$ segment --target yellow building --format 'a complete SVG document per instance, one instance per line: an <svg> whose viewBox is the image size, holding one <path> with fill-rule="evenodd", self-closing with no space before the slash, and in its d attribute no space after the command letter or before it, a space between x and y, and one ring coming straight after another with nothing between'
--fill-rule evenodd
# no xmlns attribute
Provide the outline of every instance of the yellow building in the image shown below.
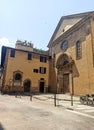
<svg viewBox="0 0 94 130"><path fill-rule="evenodd" d="M44 92L48 91L48 86L49 68L49 57L47 53L48 52L42 52L44 53L37 52L33 49L33 45L31 43L23 42L17 39L16 46L17 47L13 48L3 46L2 48L1 59L1 67L3 67L3 76L2 87L2 91L7 92Z"/></svg>
<svg viewBox="0 0 94 130"><path fill-rule="evenodd" d="M56 91L60 93L71 93L76 95L89 94L94 94L94 12L89 12L85 13L77 14L66 16L61 17L61 18L54 32L48 45L49 49L49 55L53 58L50 60L50 64L49 69L50 70L49 77L49 81L50 91L52 92Z"/></svg>

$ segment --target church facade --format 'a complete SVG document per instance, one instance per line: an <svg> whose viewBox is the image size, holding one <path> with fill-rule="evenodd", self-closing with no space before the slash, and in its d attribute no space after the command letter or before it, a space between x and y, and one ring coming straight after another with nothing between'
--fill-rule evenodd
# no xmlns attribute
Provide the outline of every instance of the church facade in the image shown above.
<svg viewBox="0 0 94 130"><path fill-rule="evenodd" d="M62 17L59 22L54 32L48 45L49 49L49 55L53 58L50 60L50 64L49 71L50 71L49 76L49 81L50 91L61 93L68 93L76 95L89 94L94 94L94 12L86 12L88 13L84 13L66 16Z"/></svg>

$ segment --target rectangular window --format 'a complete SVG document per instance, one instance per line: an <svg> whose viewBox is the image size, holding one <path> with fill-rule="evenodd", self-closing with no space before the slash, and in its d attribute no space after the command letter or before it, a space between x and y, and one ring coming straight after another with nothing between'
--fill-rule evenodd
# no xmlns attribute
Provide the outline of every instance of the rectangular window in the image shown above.
<svg viewBox="0 0 94 130"><path fill-rule="evenodd" d="M46 57L40 56L40 62L46 62L47 61Z"/></svg>
<svg viewBox="0 0 94 130"><path fill-rule="evenodd" d="M46 68L44 67L40 67L40 73L45 74L46 72Z"/></svg>
<svg viewBox="0 0 94 130"><path fill-rule="evenodd" d="M33 72L38 73L38 69L33 69Z"/></svg>
<svg viewBox="0 0 94 130"><path fill-rule="evenodd" d="M28 60L32 60L32 53L28 53Z"/></svg>
<svg viewBox="0 0 94 130"><path fill-rule="evenodd" d="M12 49L11 48L10 57L15 57L15 51L16 50Z"/></svg>

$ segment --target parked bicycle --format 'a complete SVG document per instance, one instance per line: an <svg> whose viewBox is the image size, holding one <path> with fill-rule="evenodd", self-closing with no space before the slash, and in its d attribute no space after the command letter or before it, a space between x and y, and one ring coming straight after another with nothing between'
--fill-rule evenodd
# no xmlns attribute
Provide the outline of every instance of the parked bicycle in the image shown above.
<svg viewBox="0 0 94 130"><path fill-rule="evenodd" d="M88 94L84 96L80 96L80 100L81 104L88 105L93 105L94 107L94 94L88 95L90 94Z"/></svg>

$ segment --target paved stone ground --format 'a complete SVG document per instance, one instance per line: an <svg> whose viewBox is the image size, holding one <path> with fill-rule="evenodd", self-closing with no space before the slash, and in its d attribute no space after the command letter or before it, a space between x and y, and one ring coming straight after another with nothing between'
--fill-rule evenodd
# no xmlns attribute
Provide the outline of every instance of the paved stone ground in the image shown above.
<svg viewBox="0 0 94 130"><path fill-rule="evenodd" d="M56 104L58 105L56 106L60 106L68 109L73 110L79 111L85 109L83 110L87 110L91 109L91 112L94 108L94 106L86 105L81 104L80 101L80 97L78 96L74 96L73 99L73 106L71 106L71 96L69 95L61 94L57 94L56 98L57 98ZM50 104L54 105L54 95L52 94L42 94L38 95L34 95L33 98L34 99L40 100L41 102Z"/></svg>
<svg viewBox="0 0 94 130"><path fill-rule="evenodd" d="M61 105L58 107L54 107L53 96L54 95L36 95L34 96L32 101L30 101L30 97L28 96L23 96L16 98L14 97L16 96L0 95L0 130L93 130L94 128L94 116L82 113L80 113L74 110L70 110L66 109L66 107ZM66 99L68 99L69 96L68 95ZM68 106L67 107L70 108L70 105ZM85 107L87 106L82 106ZM87 110L89 109L84 109ZM64 98L63 96L62 98ZM69 103L70 104L70 100ZM62 104L64 105L64 103Z"/></svg>

